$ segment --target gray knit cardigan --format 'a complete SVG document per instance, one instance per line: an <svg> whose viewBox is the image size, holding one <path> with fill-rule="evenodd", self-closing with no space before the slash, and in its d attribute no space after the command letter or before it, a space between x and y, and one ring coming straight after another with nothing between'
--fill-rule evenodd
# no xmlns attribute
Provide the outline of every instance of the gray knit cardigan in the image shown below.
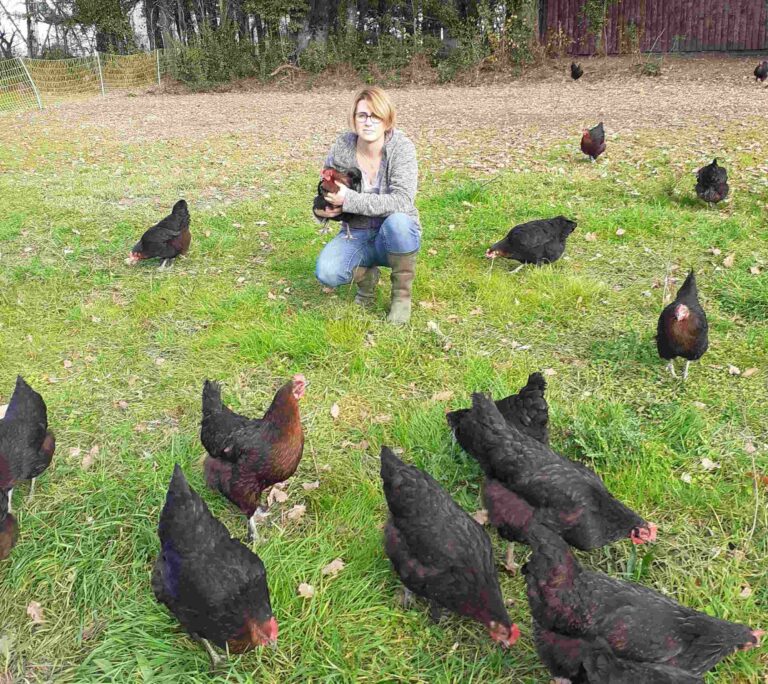
<svg viewBox="0 0 768 684"><path fill-rule="evenodd" d="M420 227L419 214L414 204L418 180L418 169L414 144L404 133L396 128L386 134L382 163L380 169L383 174L380 185L380 194L368 193L361 193L351 190L346 193L343 206L343 211L355 215L349 222L349 228L367 228L370 222L363 217L385 217L395 213L404 213L411 217ZM357 134L348 130L337 138L325 162L326 167L331 166L340 170L358 168L356 153Z"/></svg>

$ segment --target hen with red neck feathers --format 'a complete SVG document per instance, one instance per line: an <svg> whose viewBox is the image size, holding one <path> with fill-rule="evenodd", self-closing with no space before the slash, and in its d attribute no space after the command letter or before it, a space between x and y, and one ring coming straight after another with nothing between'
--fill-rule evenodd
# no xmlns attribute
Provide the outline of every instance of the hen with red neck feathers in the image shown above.
<svg viewBox="0 0 768 684"><path fill-rule="evenodd" d="M222 403L220 385L207 379L203 385L201 440L208 454L204 462L205 477L209 487L218 491L239 507L250 520L249 527L253 535L255 522L254 515L258 510L262 492L273 485L286 480L296 472L303 453L304 437L298 402L304 395L307 382L303 375L297 374L277 391L269 408L262 418L252 419L234 412Z"/></svg>
<svg viewBox="0 0 768 684"><path fill-rule="evenodd" d="M658 320L656 341L659 357L669 361L667 368L675 377L674 359L679 356L686 360L683 379L687 378L689 363L701 358L708 348L708 323L706 315L699 302L696 280L692 269L678 291L674 301L664 308Z"/></svg>

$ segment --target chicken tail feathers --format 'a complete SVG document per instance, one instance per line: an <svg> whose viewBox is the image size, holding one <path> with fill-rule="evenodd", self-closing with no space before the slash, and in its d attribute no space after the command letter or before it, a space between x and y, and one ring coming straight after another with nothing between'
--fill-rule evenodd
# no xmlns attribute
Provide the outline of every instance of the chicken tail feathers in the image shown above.
<svg viewBox="0 0 768 684"><path fill-rule="evenodd" d="M202 395L202 411L204 416L222 411L221 387L219 383L214 381L205 380Z"/></svg>

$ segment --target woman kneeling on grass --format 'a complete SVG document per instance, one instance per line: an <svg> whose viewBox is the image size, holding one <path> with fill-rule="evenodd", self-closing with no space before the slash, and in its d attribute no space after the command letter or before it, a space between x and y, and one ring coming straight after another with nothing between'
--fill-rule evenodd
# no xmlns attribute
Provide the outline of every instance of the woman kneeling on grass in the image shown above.
<svg viewBox="0 0 768 684"><path fill-rule="evenodd" d="M389 96L377 86L362 89L355 97L350 115L352 130L339 136L326 159L325 166L345 172L357 167L362 173L361 192L357 192L339 183L339 192L325 194L326 201L333 209L315 209L315 215L322 219L335 217L343 212L351 215L348 221L342 221L340 232L323 249L317 260L316 276L325 285L335 287L353 282L358 286L355 302L363 306L372 305L379 276L379 266L391 267L392 295L388 321L395 324L408 323L411 311L411 293L415 270L415 263L421 240L421 228L414 200L417 189L417 163L414 145L404 133L394 128L395 111Z"/></svg>

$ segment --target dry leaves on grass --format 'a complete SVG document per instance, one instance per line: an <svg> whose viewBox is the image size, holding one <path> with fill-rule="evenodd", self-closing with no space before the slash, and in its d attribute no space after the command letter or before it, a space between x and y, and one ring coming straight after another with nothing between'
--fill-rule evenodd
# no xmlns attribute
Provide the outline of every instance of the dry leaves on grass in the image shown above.
<svg viewBox="0 0 768 684"><path fill-rule="evenodd" d="M450 390L445 390L435 393L432 397L432 401L437 401L437 402L450 400L454 396L454 392Z"/></svg>
<svg viewBox="0 0 768 684"><path fill-rule="evenodd" d="M28 605L26 609L27 614L30 618L34 624L42 624L45 622L44 615L42 607L40 603L36 601L31 601Z"/></svg>
<svg viewBox="0 0 768 684"><path fill-rule="evenodd" d="M477 522L482 525L487 525L489 521L488 511L485 509L480 509L472 514L472 518Z"/></svg>
<svg viewBox="0 0 768 684"><path fill-rule="evenodd" d="M88 470L93 464L95 460L96 456L98 456L100 449L99 445L93 445L87 454L83 457L81 462L81 466L83 470Z"/></svg>
<svg viewBox="0 0 768 684"><path fill-rule="evenodd" d="M722 265L726 268L732 268L735 262L735 254L730 254L723 260Z"/></svg>
<svg viewBox="0 0 768 684"><path fill-rule="evenodd" d="M274 503L282 503L288 500L289 496L283 489L286 486L285 483L278 483L272 487L267 497L267 505L270 506Z"/></svg>
<svg viewBox="0 0 768 684"><path fill-rule="evenodd" d="M753 367L746 369L741 375L741 377L746 378L748 378L758 373L760 369Z"/></svg>
<svg viewBox="0 0 768 684"><path fill-rule="evenodd" d="M319 488L320 484L319 480L314 480L316 481L303 483L302 486L305 491L309 491L314 490Z"/></svg>
<svg viewBox="0 0 768 684"><path fill-rule="evenodd" d="M290 520L299 520L305 515L306 511L306 506L301 504L296 504L291 510L286 513L286 518Z"/></svg>
<svg viewBox="0 0 768 684"><path fill-rule="evenodd" d="M321 571L322 575L327 576L334 577L345 567L345 563L339 557L324 567Z"/></svg>
<svg viewBox="0 0 768 684"><path fill-rule="evenodd" d="M301 583L298 587L297 591L298 595L305 599L312 598L315 594L315 590L313 586L307 583Z"/></svg>
<svg viewBox="0 0 768 684"><path fill-rule="evenodd" d="M330 413L333 419L335 420L339 418L340 414L340 408L338 403L334 402L331 407L330 409Z"/></svg>

